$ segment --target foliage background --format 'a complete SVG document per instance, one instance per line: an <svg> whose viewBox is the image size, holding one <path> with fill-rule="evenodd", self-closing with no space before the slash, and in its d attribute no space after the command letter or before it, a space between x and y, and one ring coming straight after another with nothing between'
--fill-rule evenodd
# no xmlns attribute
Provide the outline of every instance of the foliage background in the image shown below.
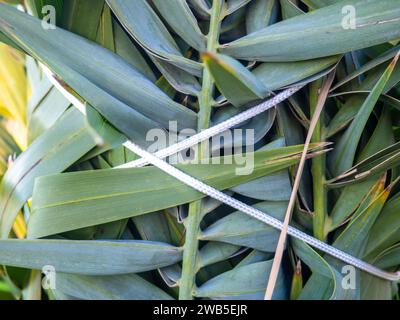
<svg viewBox="0 0 400 320"><path fill-rule="evenodd" d="M322 89L330 90L312 140L309 157L298 195L292 224L322 240L382 268L395 272L400 263L399 174L400 68L397 63L400 34L400 4L398 0L226 0L131 0L14 0L0 7L0 55L0 227L1 299L262 299L273 259L279 232L259 222L201 195L155 168L112 169L138 158L121 144L127 137L146 146L145 133L152 128L167 129L168 120L177 120L181 128L203 129L220 122L267 98L270 94L295 84L307 84L301 91L277 107L243 124L242 129L255 129L255 171L249 176L234 176L235 165L210 165L178 164L182 170L278 218L283 219L303 144ZM398 285L357 271L356 290L342 290L342 263L314 250L304 243L290 239L287 245L273 299L398 299ZM77 111L51 83L39 65L39 61L50 68L64 87L86 103L86 117ZM53 265L57 271L56 290L41 290L41 270L44 265ZM40 20L45 4L56 7L57 30L44 30ZM355 7L357 29L343 29L343 6ZM336 76L332 86L325 89L327 75L333 72ZM224 141L224 147L231 146L234 141Z"/></svg>

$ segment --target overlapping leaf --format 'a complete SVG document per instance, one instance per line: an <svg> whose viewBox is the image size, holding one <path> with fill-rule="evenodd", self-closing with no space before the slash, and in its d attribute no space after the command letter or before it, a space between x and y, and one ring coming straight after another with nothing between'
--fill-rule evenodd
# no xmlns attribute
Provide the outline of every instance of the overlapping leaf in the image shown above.
<svg viewBox="0 0 400 320"><path fill-rule="evenodd" d="M118 220L151 212L200 199L205 196L172 177L153 167L144 168L100 170L96 171L72 173L43 177L37 180L33 197L33 213L29 223L28 235L32 238L36 238L67 231ZM251 175L236 175L228 179L225 179L236 171L236 165L232 164L184 165L178 165L179 168L213 186L220 189L225 189L261 176L281 170L297 162L301 146L290 147L258 152L254 153L254 169ZM159 187L154 189L155 182ZM322 145L313 145L317 148ZM227 160L222 159L221 163Z"/></svg>
<svg viewBox="0 0 400 320"><path fill-rule="evenodd" d="M181 258L181 249L167 244L154 242L138 241L83 241L61 240L0 240L0 264L41 270L45 266L52 265L57 272L71 273L85 275L105 275L122 274L146 271L165 266L178 262Z"/></svg>
<svg viewBox="0 0 400 320"><path fill-rule="evenodd" d="M399 15L400 9L396 2L391 0L382 0L378 2L371 0L346 0L330 6L302 15L291 18L268 27L228 44L222 46L221 53L240 59L264 61L294 61L305 60L335 55L372 46L381 43L400 38L400 20ZM343 19L342 8L347 5L353 5L357 13L357 25L355 29L343 28Z"/></svg>

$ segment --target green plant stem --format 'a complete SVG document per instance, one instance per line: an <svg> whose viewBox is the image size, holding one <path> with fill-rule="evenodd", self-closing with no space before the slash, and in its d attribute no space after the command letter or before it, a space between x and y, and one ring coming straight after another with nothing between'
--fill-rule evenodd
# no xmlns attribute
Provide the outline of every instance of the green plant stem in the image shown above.
<svg viewBox="0 0 400 320"><path fill-rule="evenodd" d="M313 182L313 205L314 209L313 226L313 232L315 237L324 242L326 237L325 232L325 222L327 214L326 201L325 176L325 156L322 155L313 159L312 160L311 170ZM311 117L314 113L318 102L319 92L323 81L316 81L311 84L310 91L310 109ZM319 118L312 136L311 141L312 143L317 142L321 142L325 139L322 136L322 127L323 111Z"/></svg>
<svg viewBox="0 0 400 320"><path fill-rule="evenodd" d="M198 236L200 228L202 201L200 200L189 204L189 209L188 216L185 222L186 231L182 267L182 275L179 283L180 287L179 300L191 300L193 295L198 259ZM207 68L204 68L203 74L202 89L199 96L198 132L209 127L213 100L214 82L212 77ZM207 38L207 51L215 53L218 45L221 17L221 13L223 2L222 0L214 0L211 12L211 16L209 32ZM202 159L208 155L208 149L205 144L201 144L198 152L197 159Z"/></svg>

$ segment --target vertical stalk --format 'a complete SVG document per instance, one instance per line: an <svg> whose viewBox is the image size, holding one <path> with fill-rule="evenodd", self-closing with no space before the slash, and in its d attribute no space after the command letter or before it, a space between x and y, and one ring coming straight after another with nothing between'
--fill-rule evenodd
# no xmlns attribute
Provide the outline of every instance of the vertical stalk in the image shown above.
<svg viewBox="0 0 400 320"><path fill-rule="evenodd" d="M186 231L182 267L182 275L179 283L180 287L179 296L179 300L191 300L195 281L197 267L198 239L201 217L202 200L189 203L189 209L188 216L185 222ZM203 71L202 89L199 96L198 132L209 127L213 100L214 82L212 76L206 67ZM214 0L211 12L211 17L209 31L207 38L207 51L215 54L218 44L221 19L221 15L223 0ZM201 144L196 158L200 160L208 155L207 144Z"/></svg>
<svg viewBox="0 0 400 320"><path fill-rule="evenodd" d="M325 241L325 220L327 215L326 200L325 177L325 154L312 159L311 170L313 182L313 205L314 209L313 226L313 232L315 237L321 241ZM310 87L310 110L311 116L315 113L318 102L320 90L323 82L320 80L312 83ZM317 142L321 142L325 139L322 136L322 132L323 110L322 113L318 120L313 134L311 140L312 143Z"/></svg>

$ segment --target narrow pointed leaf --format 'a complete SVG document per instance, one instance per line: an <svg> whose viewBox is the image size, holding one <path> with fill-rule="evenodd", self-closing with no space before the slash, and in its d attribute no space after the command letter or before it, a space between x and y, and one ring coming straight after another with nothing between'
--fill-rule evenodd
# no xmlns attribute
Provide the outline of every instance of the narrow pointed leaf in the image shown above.
<svg viewBox="0 0 400 320"><path fill-rule="evenodd" d="M257 32L222 46L222 53L240 59L264 61L294 61L305 60L334 55L368 47L400 38L400 8L396 2L391 0L382 0L378 2L373 0L346 0L330 6L274 24ZM356 29L345 29L342 25L343 19L342 8L347 5L354 6L357 14Z"/></svg>
<svg viewBox="0 0 400 320"><path fill-rule="evenodd" d="M159 57L185 70L191 74L200 76L201 72L201 64L184 57L180 51L176 43L158 16L145 0L130 1L118 0L107 0L108 4L120 22L124 27L138 43L146 49L149 53Z"/></svg>
<svg viewBox="0 0 400 320"><path fill-rule="evenodd" d="M236 106L240 106L253 101L261 99L267 96L268 92L263 84L248 70L237 61L227 56L211 54L212 53L203 53L203 59L207 67L210 71L215 80L217 87L229 102Z"/></svg>
<svg viewBox="0 0 400 320"><path fill-rule="evenodd" d="M386 84L389 79L396 64L398 57L398 55L388 67L367 98L354 119L352 123L340 139L336 145L332 156L331 167L332 173L336 176L344 172L351 167L352 167L356 152L356 149L365 126Z"/></svg>
<svg viewBox="0 0 400 320"><path fill-rule="evenodd" d="M308 78L322 74L318 77L322 77L325 73L324 70L330 70L330 67L339 61L336 55L335 57L331 57L311 60L287 63L283 62L269 62L261 64L253 70L253 74L259 79L270 92L296 83L300 83L304 80L313 81Z"/></svg>
<svg viewBox="0 0 400 320"><path fill-rule="evenodd" d="M216 299L241 299L245 300L262 299L266 288L268 277L272 264L272 260L259 262L236 268L211 279L195 290L195 296L200 297L208 297ZM283 299L288 295L284 286L284 280L283 273L281 272L277 282L273 297L273 299Z"/></svg>
<svg viewBox="0 0 400 320"><path fill-rule="evenodd" d="M250 217L242 212L237 211L219 220L210 226L201 233L200 240L217 241L253 248L261 251L272 252L276 249L276 247L279 235L279 230L276 229ZM254 205L254 207L282 221L287 206L287 202L262 202Z"/></svg>
<svg viewBox="0 0 400 320"><path fill-rule="evenodd" d="M95 141L90 133L82 115L76 109L70 109L65 114L57 123L31 145L29 149L22 154L20 156L1 181L0 197L1 237L4 238L8 237L13 222L18 212L25 202L31 197L35 178L42 175L58 173L63 171L75 162L96 145Z"/></svg>
<svg viewBox="0 0 400 320"><path fill-rule="evenodd" d="M54 175L37 179L32 204L33 212L28 225L28 237L36 238L89 226L101 224L160 210L203 198L204 195L187 186L176 179L154 167L146 167L144 168L120 169L111 169ZM187 173L219 189L225 189L237 184L283 169L299 161L301 146L296 146L255 153L253 174L247 175L235 175L228 179L224 178L235 173L236 165L230 164L212 165L176 165ZM155 184L159 186L154 190Z"/></svg>
<svg viewBox="0 0 400 320"><path fill-rule="evenodd" d="M104 48L83 38L59 28L49 33L41 27L41 21L18 11L4 4L0 4L0 29L19 43L27 52L45 63L70 86L100 112L115 126L125 133L134 136L136 131L136 139L143 135L138 128L142 127L145 133L147 129L156 127L156 123L153 119L167 127L169 119L178 120L178 126L187 127L193 127L196 121L196 115L188 109L174 102L149 80L118 56ZM68 50L62 43L69 43ZM49 46L54 47L52 51L46 50ZM107 68L100 67L107 64ZM107 81L100 81L100 79L107 79Z"/></svg>
<svg viewBox="0 0 400 320"><path fill-rule="evenodd" d="M274 8L276 5L276 0L255 0L250 3L249 8L246 15L246 27L247 33L252 33L268 26L272 17L274 13Z"/></svg>
<svg viewBox="0 0 400 320"><path fill-rule="evenodd" d="M197 23L196 19L185 0L171 0L167 1L163 0L154 0L153 2L156 7L162 16L168 23L176 33L182 37L189 45L193 47L199 51L204 51L206 47L206 37L202 33Z"/></svg>
<svg viewBox="0 0 400 320"><path fill-rule="evenodd" d="M89 276L61 273L57 273L56 282L56 288L66 294L79 299L88 300L168 300L172 299L169 295L156 286L135 274L104 276Z"/></svg>
<svg viewBox="0 0 400 320"><path fill-rule="evenodd" d="M41 270L45 265L50 265L54 267L56 271L61 272L88 275L107 275L140 272L151 270L178 262L181 258L181 250L168 244L144 241L83 241L61 240L0 240L0 264L26 268L37 269Z"/></svg>

